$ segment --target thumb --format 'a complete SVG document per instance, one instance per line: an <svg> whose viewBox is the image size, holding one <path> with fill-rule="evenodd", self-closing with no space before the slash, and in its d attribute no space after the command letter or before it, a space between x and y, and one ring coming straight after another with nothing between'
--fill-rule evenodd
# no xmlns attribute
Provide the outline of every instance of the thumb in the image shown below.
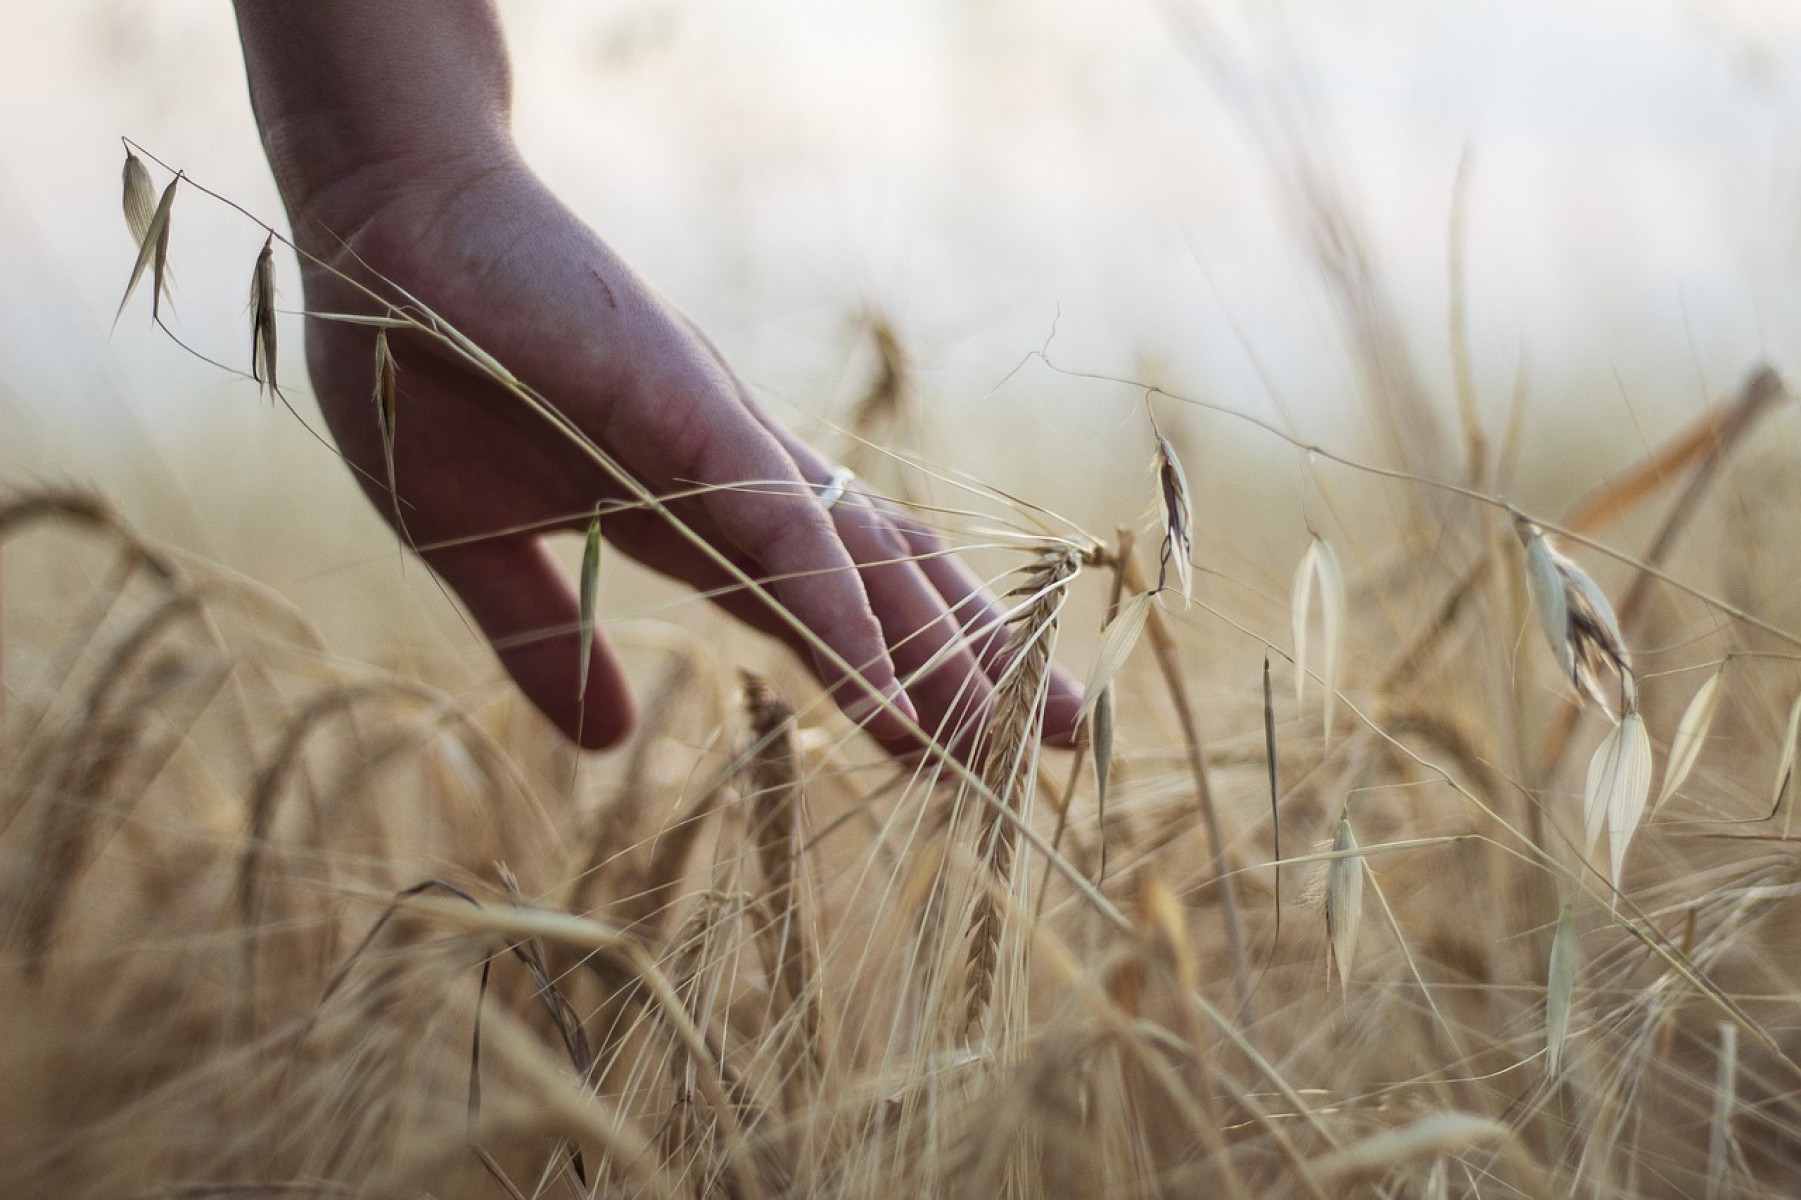
<svg viewBox="0 0 1801 1200"><path fill-rule="evenodd" d="M604 749L619 743L632 729L636 710L618 658L609 643L596 632L584 696L578 679L581 644L580 615L576 596L552 556L536 538L508 537L433 550L426 555L428 563L459 597L494 648L506 670L531 702L570 739L587 749Z"/></svg>

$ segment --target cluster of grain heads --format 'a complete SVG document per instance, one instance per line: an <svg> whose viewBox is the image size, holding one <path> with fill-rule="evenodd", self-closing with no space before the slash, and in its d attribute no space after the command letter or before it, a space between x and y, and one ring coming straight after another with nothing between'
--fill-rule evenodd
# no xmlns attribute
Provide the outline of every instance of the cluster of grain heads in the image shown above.
<svg viewBox="0 0 1801 1200"><path fill-rule="evenodd" d="M1336 556L1329 543L1314 535L1300 563L1293 582L1291 616L1293 630L1296 700L1298 705L1303 700L1308 670L1308 636L1313 594L1316 584L1319 591L1323 640L1322 685L1322 727L1325 740L1330 741L1336 699L1343 618L1347 602L1343 575Z"/></svg>
<svg viewBox="0 0 1801 1200"><path fill-rule="evenodd" d="M148 170L137 156L128 150L123 176L123 207L128 226L139 248L126 288L115 315L116 323L147 268L151 269L153 278L152 311L154 320L160 320L160 300L168 291L168 262L170 219L176 193L183 176L177 172L152 208L150 201L152 187Z"/></svg>

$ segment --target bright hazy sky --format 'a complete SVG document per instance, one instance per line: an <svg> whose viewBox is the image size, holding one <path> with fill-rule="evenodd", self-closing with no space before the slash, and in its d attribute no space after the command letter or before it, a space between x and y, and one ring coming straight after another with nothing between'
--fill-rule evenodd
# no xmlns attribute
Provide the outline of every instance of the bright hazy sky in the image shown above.
<svg viewBox="0 0 1801 1200"><path fill-rule="evenodd" d="M1724 389L1757 357L1801 362L1801 5L1719 0L1361 0L1350 2L1156 4L1115 0L621 0L522 0L504 5L519 76L518 132L532 160L597 229L702 323L752 381L800 410L828 410L855 389L853 318L867 308L887 312L918 357L934 403L979 424L996 384L1057 325L1053 353L1071 367L1146 375L1222 402L1269 412L1271 390L1300 415L1344 411L1353 381L1257 114L1296 112L1314 159L1359 222L1430 387L1446 388L1447 229L1458 160L1469 150L1467 257L1471 338L1484 397L1499 406L1524 355L1542 403L1657 408ZM121 133L273 219L280 212L251 126L229 9L224 3L9 2L0 7L0 420L34 430L76 415L84 433L0 448L6 470L50 469L94 430L214 428L220 398L253 394L155 338L135 309L107 336L131 255L116 196ZM221 208L183 201L174 246L179 326L196 344L235 363L248 354L242 298L260 234ZM1027 389L1044 403L1087 404L1041 377ZM1194 38L1178 37L1170 13L1196 17Z"/></svg>

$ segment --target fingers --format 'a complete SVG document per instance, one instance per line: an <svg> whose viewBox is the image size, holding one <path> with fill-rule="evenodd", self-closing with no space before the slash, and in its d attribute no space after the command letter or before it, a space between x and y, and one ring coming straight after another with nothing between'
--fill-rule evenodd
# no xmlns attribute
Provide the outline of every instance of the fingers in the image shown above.
<svg viewBox="0 0 1801 1200"><path fill-rule="evenodd" d="M964 634L980 664L990 677L996 677L1005 664L1000 661L1008 633L1001 604L957 557L946 552L938 538L905 514L893 514L893 519L915 563L963 627ZM1083 701L1082 687L1066 672L1053 664L1049 677L1043 720L1043 738L1051 744L1066 747L1075 744L1079 735L1077 718Z"/></svg>
<svg viewBox="0 0 1801 1200"><path fill-rule="evenodd" d="M895 666L933 744L961 759L968 760L992 696L992 686L957 615L921 569L907 540L872 498L853 489L831 512L833 523L849 554L859 565L863 585L888 643ZM917 737L887 748L920 750Z"/></svg>
<svg viewBox="0 0 1801 1200"><path fill-rule="evenodd" d="M908 724L919 720L915 708L898 681L883 623L878 620L855 560L784 448L746 411L740 410L741 421L711 425L693 454L694 478L718 486L701 497L707 515L730 545L756 564L776 601L818 639L811 647L814 670L841 707L886 746L911 741ZM871 688L886 701L878 706L869 693Z"/></svg>
<svg viewBox="0 0 1801 1200"><path fill-rule="evenodd" d="M426 560L457 594L495 648L506 670L536 707L572 740L588 750L614 746L630 732L635 719L634 704L620 664L610 644L596 635L584 693L579 685L580 622L578 601L553 559L536 539L509 538L477 542L430 552Z"/></svg>

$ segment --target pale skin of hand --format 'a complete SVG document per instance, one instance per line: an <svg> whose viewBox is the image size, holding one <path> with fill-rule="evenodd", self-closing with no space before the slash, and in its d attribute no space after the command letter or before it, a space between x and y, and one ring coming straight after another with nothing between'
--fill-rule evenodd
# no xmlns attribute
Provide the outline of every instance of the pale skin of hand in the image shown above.
<svg viewBox="0 0 1801 1200"><path fill-rule="evenodd" d="M907 724L966 731L951 742L960 758L970 753L969 719L988 699L1003 634L995 601L934 537L894 507L858 491L828 513L815 496L832 466L770 417L709 343L557 200L519 157L510 134L510 72L498 19L485 0L237 0L236 10L257 121L301 251L379 289L378 276L401 286L546 398L656 496L683 496L669 508L740 571L768 584L777 612L655 512L621 510L602 519L604 536L625 553L706 593L737 618L788 643L881 744L899 754L919 749ZM631 730L634 708L618 657L597 637L583 700L578 701L579 616L575 591L539 539L549 529L584 529L596 503L632 498L578 443L478 372L416 336L392 339L400 375L395 470L406 535L464 604L524 693L568 736L589 749L614 745ZM395 521L374 402L374 333L367 328L309 318L306 355L327 426L380 512ZM309 312L374 311L368 298L323 267L302 268ZM1080 693L1064 674L1053 673L1045 716L1047 738L1070 740ZM859 684L794 626L796 622L861 676ZM870 705L869 687L893 703Z"/></svg>

